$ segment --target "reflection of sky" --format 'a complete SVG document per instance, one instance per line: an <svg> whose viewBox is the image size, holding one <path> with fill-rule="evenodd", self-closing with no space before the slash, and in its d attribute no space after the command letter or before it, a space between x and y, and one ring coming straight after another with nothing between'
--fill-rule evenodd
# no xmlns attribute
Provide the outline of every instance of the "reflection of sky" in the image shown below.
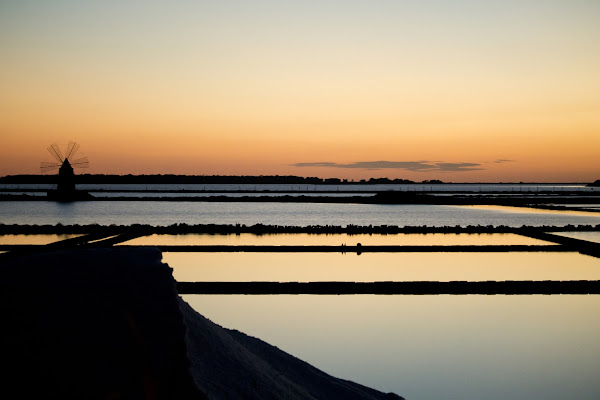
<svg viewBox="0 0 600 400"><path fill-rule="evenodd" d="M418 245L422 246L433 245L552 245L553 243L513 234L453 234L432 233L428 234L391 234L387 235L375 234L357 234L353 235L343 234L267 234L263 235L247 234L230 234L226 235L212 234L185 234L177 235L155 234L134 239L123 243L127 245L297 245L321 245L338 246L342 244L349 245L355 245L359 242L363 245Z"/></svg>
<svg viewBox="0 0 600 400"><path fill-rule="evenodd" d="M174 269L174 278L179 281L297 281L301 282L320 281L357 281L361 282L384 281L475 281L498 280L600 280L600 259L575 253L536 252L532 253L364 253L360 255L353 253L342 254L336 253L163 253L163 261Z"/></svg>
<svg viewBox="0 0 600 400"><path fill-rule="evenodd" d="M554 233L557 235L584 240L597 243L600 243L600 231L593 231L589 232L560 232Z"/></svg>
<svg viewBox="0 0 600 400"><path fill-rule="evenodd" d="M370 295L336 296L285 295L271 296L203 296L192 295L184 297L196 310L218 324L259 338L337 377L348 379L387 392L392 391L412 400L427 399L497 400L514 399L596 399L600 389L597 373L600 369L600 320L595 317L600 306L600 296L382 296Z"/></svg>
<svg viewBox="0 0 600 400"><path fill-rule="evenodd" d="M584 216L593 216L598 214L594 212L583 211L561 210L554 210L542 209L527 207L513 207L507 206L485 205L474 205L472 206L460 206L466 208L470 208L478 210L483 210L496 211L513 214L530 214L553 215L561 215Z"/></svg>
<svg viewBox="0 0 600 400"><path fill-rule="evenodd" d="M163 226L179 223L194 224L257 224L294 226L323 225L346 226L350 224L359 225L435 226L502 225L516 227L527 225L533 226L593 225L600 224L600 213L538 211L506 207L502 209L456 206L416 205L329 204L319 203L226 203L127 201L101 201L58 204L53 202L33 201L7 202L0 207L0 224L74 224L127 225L136 223Z"/></svg>
<svg viewBox="0 0 600 400"><path fill-rule="evenodd" d="M179 192L173 193L163 193L149 192L147 193L111 192L102 193L98 192L92 192L93 196L100 198L123 197L133 197L137 198L156 197L188 197L192 198L197 197L210 197L221 196L237 198L242 197L273 197L294 196L317 197L367 197L374 195L371 193L299 193L301 194L291 192L285 193L211 193L183 193Z"/></svg>
<svg viewBox="0 0 600 400"><path fill-rule="evenodd" d="M55 234L33 234L29 235L19 234L9 234L5 235L0 235L0 244L6 245L19 244L24 244L43 245L58 241L64 240L76 237L82 235L78 234L63 234L59 235Z"/></svg>

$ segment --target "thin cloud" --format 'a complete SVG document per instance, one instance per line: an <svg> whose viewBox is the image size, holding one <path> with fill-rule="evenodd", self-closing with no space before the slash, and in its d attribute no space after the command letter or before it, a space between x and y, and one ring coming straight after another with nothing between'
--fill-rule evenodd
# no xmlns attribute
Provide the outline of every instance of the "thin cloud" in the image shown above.
<svg viewBox="0 0 600 400"><path fill-rule="evenodd" d="M329 162L315 162L313 163L297 163L292 165L292 166L301 167L337 167L338 165L337 163Z"/></svg>
<svg viewBox="0 0 600 400"><path fill-rule="evenodd" d="M493 162L495 163L499 163L497 164L508 162L516 162L516 160L504 159L498 159Z"/></svg>
<svg viewBox="0 0 600 400"><path fill-rule="evenodd" d="M457 172L482 170L482 164L476 163L461 162L457 163L418 161L364 161L345 164L330 162L298 163L291 165L298 167L317 167L340 168L367 169L367 170L390 169L397 169L420 172L427 171Z"/></svg>
<svg viewBox="0 0 600 400"><path fill-rule="evenodd" d="M464 163L437 163L436 165L439 171L453 172L468 171L483 170L481 164L475 163L468 163L462 162Z"/></svg>
<svg viewBox="0 0 600 400"><path fill-rule="evenodd" d="M404 162L388 161L370 161L366 162L358 162L347 164L337 164L336 167L341 168L373 169L401 169L413 171L422 171L435 169L435 165L428 163L420 161L413 162L413 161Z"/></svg>

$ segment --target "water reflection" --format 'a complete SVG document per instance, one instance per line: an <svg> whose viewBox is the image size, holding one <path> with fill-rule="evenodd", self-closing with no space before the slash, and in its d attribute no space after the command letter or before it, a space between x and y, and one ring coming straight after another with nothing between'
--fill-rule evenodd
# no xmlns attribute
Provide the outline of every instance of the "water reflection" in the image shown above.
<svg viewBox="0 0 600 400"><path fill-rule="evenodd" d="M557 232L553 234L567 237L584 240L597 243L600 243L600 232L598 231L591 231L587 232Z"/></svg>
<svg viewBox="0 0 600 400"><path fill-rule="evenodd" d="M492 400L519 399L597 399L600 387L597 374L600 369L600 319L595 317L600 306L600 296L377 296L373 295L337 296L284 295L274 296L191 296L183 296L197 311L219 324L257 337L294 355L335 376L352 380L386 392L393 391L411 400L434 399Z"/></svg>
<svg viewBox="0 0 600 400"><path fill-rule="evenodd" d="M376 281L463 281L510 280L600 280L600 259L575 253L538 253L364 253L360 255L332 253L163 253L163 260L174 269L174 278L179 281L278 281L282 282L343 281L369 282Z"/></svg>
<svg viewBox="0 0 600 400"><path fill-rule="evenodd" d="M189 198L200 197L211 197L222 196L235 198L238 197L275 197L294 196L317 197L369 197L373 196L373 193L335 193L337 192L325 193L289 192L285 193L267 193L263 192L257 193L248 192L238 193L225 192L219 193L195 193L173 192L95 192L91 192L94 196L99 198L122 197L129 197L142 198L149 197L160 198L185 197Z"/></svg>
<svg viewBox="0 0 600 400"><path fill-rule="evenodd" d="M61 203L41 201L5 201L0 208L0 224L77 224L82 225L89 224L112 225L150 224L157 226L166 226L179 223L194 224L257 224L291 226L325 225L346 226L350 224L365 226L372 225L423 226L464 226L473 225L538 226L595 225L600 224L600 213L583 213L576 211L557 213L549 210L524 213L518 208L506 208L506 212L491 209L457 206L425 205L328 204L324 203L210 203L198 202L104 201Z"/></svg>
<svg viewBox="0 0 600 400"><path fill-rule="evenodd" d="M364 245L495 245L553 245L553 243L513 234L448 234L440 233L418 234L357 234L353 235L343 234L270 234L258 235L246 233L237 235L233 234L182 234L178 235L156 234L138 238L121 243L127 245L325 245L338 246L342 244L353 245L360 243Z"/></svg>
<svg viewBox="0 0 600 400"><path fill-rule="evenodd" d="M33 245L43 245L51 243L76 237L81 236L80 234L32 234L28 235L22 234L7 234L5 235L0 235L0 244L5 245L20 245L24 244Z"/></svg>
<svg viewBox="0 0 600 400"><path fill-rule="evenodd" d="M598 212L588 211L564 210L554 210L525 207L498 206L494 205L472 205L470 206L457 206L462 208L495 211L515 214L551 214L563 216L567 215L572 216L578 216L591 217L598 216Z"/></svg>

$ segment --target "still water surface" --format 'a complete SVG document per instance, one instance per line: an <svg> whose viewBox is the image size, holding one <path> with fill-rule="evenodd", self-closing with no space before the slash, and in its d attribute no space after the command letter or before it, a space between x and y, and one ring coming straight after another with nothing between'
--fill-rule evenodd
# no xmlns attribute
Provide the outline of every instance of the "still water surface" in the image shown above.
<svg viewBox="0 0 600 400"><path fill-rule="evenodd" d="M439 233L417 234L292 234L255 234L244 233L240 234L181 234L177 235L161 234L152 234L121 243L125 245L175 245L179 246L196 245L237 245L308 246L313 245L326 246L355 245L359 243L363 245L415 245L420 246L443 245L553 245L553 243L514 234L451 234Z"/></svg>
<svg viewBox="0 0 600 400"><path fill-rule="evenodd" d="M196 310L218 324L259 338L335 376L351 380L387 392L392 391L412 400L449 399L474 400L538 399L551 400L596 400L600 391L598 375L600 368L600 320L597 316L600 308L600 296L565 295L561 296L389 296L364 295L342 296L279 295L275 296L213 296L190 295L184 297Z"/></svg>
<svg viewBox="0 0 600 400"><path fill-rule="evenodd" d="M34 234L30 235L18 234L7 234L5 235L0 235L0 244L5 245L23 245L28 244L39 245L43 245L76 237L82 236L78 234Z"/></svg>
<svg viewBox="0 0 600 400"><path fill-rule="evenodd" d="M589 232L557 232L556 235L557 235L578 239L585 240L591 242L600 243L600 231L591 231Z"/></svg>
<svg viewBox="0 0 600 400"><path fill-rule="evenodd" d="M554 280L600 280L600 259L576 253L533 252L529 253L364 253L360 255L353 253L235 253L163 253L163 261L169 264L177 281L231 281L235 282L254 281L299 282L334 281L366 282L381 281L455 281Z"/></svg>
<svg viewBox="0 0 600 400"><path fill-rule="evenodd" d="M105 202L101 201L65 203L34 201L12 202L0 202L0 224L84 224L117 225L148 224L158 226L166 226L179 223L194 224L241 224L250 225L259 224L293 226L324 225L346 226L350 224L357 225L437 226L500 225L519 227L525 225L536 226L595 225L600 224L600 213L587 212L538 210L522 208L427 205L397 205L294 203L220 203L129 201L119 202Z"/></svg>
<svg viewBox="0 0 600 400"><path fill-rule="evenodd" d="M410 400L429 399L597 399L600 392L600 341L599 296L290 296L184 296L194 308L217 323L260 338L336 376L387 391L394 391ZM176 223L207 224L345 225L453 226L482 225L600 225L600 214L544 211L512 208L403 205L398 206L341 204L100 202L61 204L50 202L1 202L0 207L0 224L76 224L127 225L137 223L165 226ZM574 253L380 253L348 254L310 253L285 254L269 253L164 253L164 260L174 268L175 278L181 281L234 280L277 280L290 281L343 280L415 280L600 279L598 259ZM401 238L406 245L418 236L428 236L429 244L462 244L453 241L474 240L486 245L488 240L526 240L519 237L484 235L388 235L374 238L379 242ZM234 236L213 236L210 240L226 240L228 244L243 244L239 240L262 244L286 244L297 239L294 235ZM375 244L372 237L321 235L306 235L301 244L330 244L353 243ZM24 238L3 238L25 244Z"/></svg>

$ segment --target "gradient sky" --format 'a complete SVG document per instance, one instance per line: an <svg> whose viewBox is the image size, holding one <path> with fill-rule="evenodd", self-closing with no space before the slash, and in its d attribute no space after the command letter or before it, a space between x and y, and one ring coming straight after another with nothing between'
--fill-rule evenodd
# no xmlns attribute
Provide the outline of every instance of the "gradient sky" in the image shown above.
<svg viewBox="0 0 600 400"><path fill-rule="evenodd" d="M45 148L52 143L79 142L91 163L88 173L149 173L289 175L352 178L381 177L454 181L511 181L584 182L600 178L600 0L435 0L169 1L3 0L0 4L0 175L39 173L39 162L51 160Z"/></svg>

